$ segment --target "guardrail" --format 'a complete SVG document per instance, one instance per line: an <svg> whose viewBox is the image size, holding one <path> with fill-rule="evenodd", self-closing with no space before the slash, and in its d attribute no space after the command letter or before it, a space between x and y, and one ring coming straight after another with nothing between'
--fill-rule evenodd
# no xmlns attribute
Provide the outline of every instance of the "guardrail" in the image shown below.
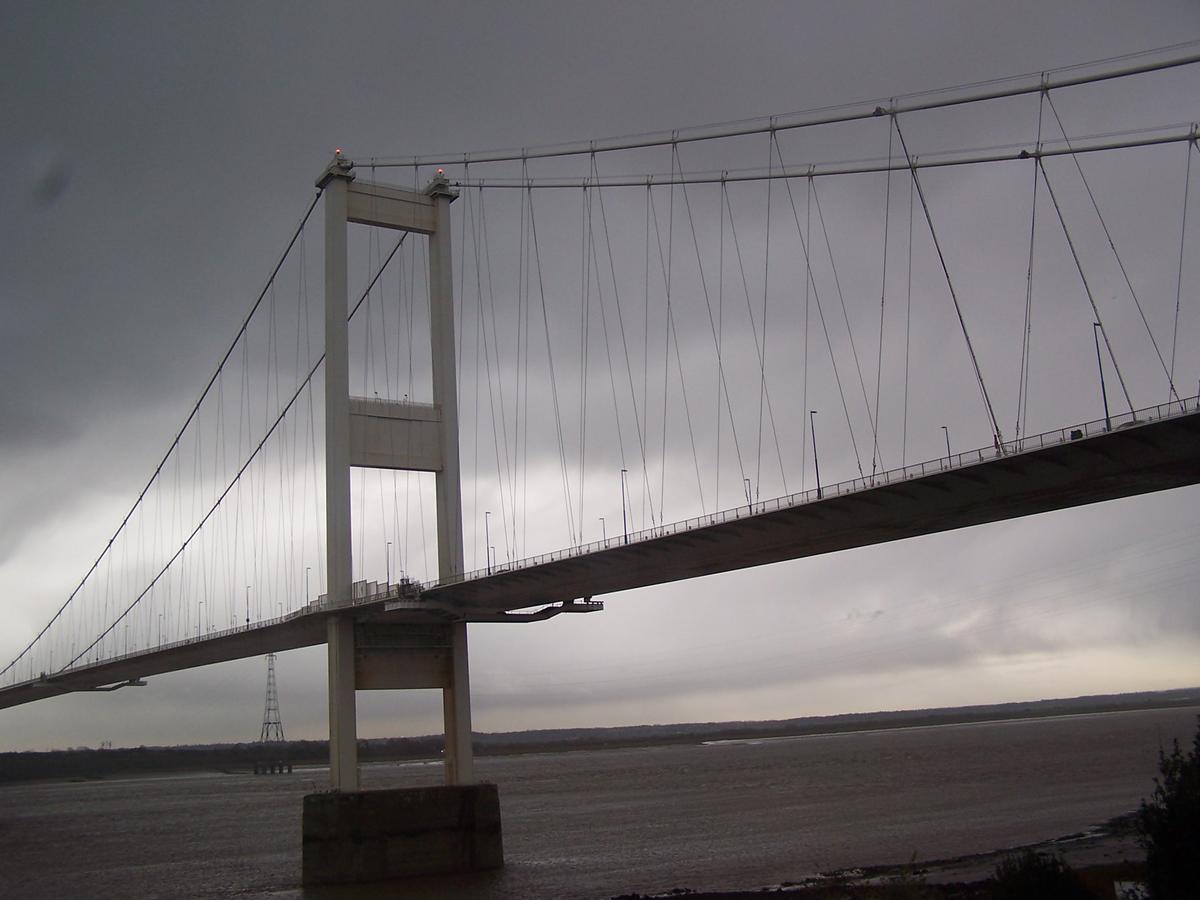
<svg viewBox="0 0 1200 900"><path fill-rule="evenodd" d="M456 585L587 555L620 546L643 542L794 507L981 464L1105 434L1109 432L1200 412L1200 396L1110 416L1108 420L1096 420L1045 432L985 448L980 448L799 492L580 545L575 546L424 583L405 581L381 587L377 583L357 582L350 602L337 608L359 607L440 587ZM9 684L5 690L51 680L56 676L81 673L97 667L278 625L304 616L333 610L324 594L299 609L280 616L199 635L39 675L25 681Z"/></svg>

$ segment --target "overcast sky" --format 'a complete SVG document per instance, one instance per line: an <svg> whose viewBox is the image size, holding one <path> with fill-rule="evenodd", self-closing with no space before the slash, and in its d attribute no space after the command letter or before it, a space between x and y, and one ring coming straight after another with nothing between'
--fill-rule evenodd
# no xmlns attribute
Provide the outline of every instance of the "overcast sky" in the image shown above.
<svg viewBox="0 0 1200 900"><path fill-rule="evenodd" d="M1200 38L1200 11L1194 3L918 3L124 4L3 3L0 143L10 161L0 225L0 655L5 663L33 636L84 573L157 462L264 282L335 145L355 159L528 146L744 119L1032 72ZM1200 493L1188 489L608 597L605 612L529 625L471 626L474 717L477 730L765 718L1177 687L1200 684L1200 564L1193 562ZM255 739L261 718L264 663L259 658L151 679L149 688L54 699L0 713L0 749ZM1176 145L1131 180L1096 162L1100 202L1128 212L1117 238L1130 241L1130 269L1156 300L1155 325L1173 304L1184 154ZM1025 220L981 215L1030 181L928 176L964 285L1013 279L1023 300ZM1031 403L1038 430L1098 417L1090 327L1062 245L1043 282L1076 293L1048 304L1037 382L1062 386ZM1077 134L1198 120L1196 67L1144 86L1061 99ZM825 186L834 240L850 260L860 239L873 267L846 265L846 286L868 323L878 302L878 190ZM324 648L282 654L277 662L283 722L289 738L325 736ZM937 456L944 422L963 448L988 444L967 368L925 373L966 399L960 409L939 395L916 425L907 460ZM1030 140L1037 104L952 120L914 121L911 139L929 150ZM435 693L360 695L360 735L426 734L442 728ZM1181 394L1195 394L1200 316L1193 277L1183 291ZM1012 355L1007 320L975 290L984 363ZM811 149L780 141L796 160L887 155L886 129L865 142ZM823 400L831 479L855 474L831 395ZM1142 404L1164 400L1148 391L1156 370L1144 357L1127 365ZM584 534L621 515L595 486ZM961 339L948 320L914 340L928 349ZM643 211L638 197L607 212L634 234ZM478 522L487 497L468 506L468 562L479 554ZM514 241L504 203L495 201L497 240ZM703 330L680 335L685 359L708 339ZM801 423L782 424L785 446L803 445ZM555 337L567 379L576 347ZM692 466L680 433L669 465ZM540 536L547 550L567 543L563 529ZM616 449L597 444L596 456L615 471ZM759 141L743 166L762 166L767 145ZM737 223L749 247L756 239L749 214ZM511 274L497 244L496 282ZM757 195L747 188L732 199L748 210ZM1012 385L995 389L1009 409ZM780 279L796 258L775 261ZM578 231L570 270L578 279ZM716 240L710 216L700 239Z"/></svg>

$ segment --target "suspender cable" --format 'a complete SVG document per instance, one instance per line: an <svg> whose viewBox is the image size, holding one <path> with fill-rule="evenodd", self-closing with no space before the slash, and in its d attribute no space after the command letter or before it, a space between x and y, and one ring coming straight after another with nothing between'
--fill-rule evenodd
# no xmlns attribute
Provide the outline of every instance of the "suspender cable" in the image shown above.
<svg viewBox="0 0 1200 900"><path fill-rule="evenodd" d="M167 461L178 446L183 435L196 416L238 344L245 334L251 320L266 296L293 247L303 231L323 192L318 189L267 280L219 363L148 481L139 493L135 501L101 552L68 597L37 635L0 672L0 677L8 672L47 632L54 623L63 613L101 563L160 474Z"/></svg>
<svg viewBox="0 0 1200 900"><path fill-rule="evenodd" d="M902 431L902 467L907 465L906 449L907 445L907 433L909 378L909 367L911 324L913 233L914 193L912 181L909 181L907 245L907 279L906 302L904 384Z"/></svg>
<svg viewBox="0 0 1200 900"><path fill-rule="evenodd" d="M816 198L814 181L810 178L807 182L809 200L806 209L806 228L801 230L795 201L790 180L785 180L789 201L802 251L805 258L806 279L805 298L805 339L804 398L803 409L807 411L808 405L807 399L809 289L811 286L812 298L816 304L841 404L847 424L853 450L860 475L862 474L861 462L853 427L838 366L818 289L815 283L811 262L811 200ZM816 207L820 213L819 200ZM810 238L804 237L807 232Z"/></svg>
<svg viewBox="0 0 1200 900"><path fill-rule="evenodd" d="M815 183L810 177L810 186L830 263L835 286L847 331L850 346L869 424L874 432L875 423L868 397L859 357L854 339L839 275L832 251L832 247L824 217L820 199ZM853 433L848 410L843 396L843 402L856 459L856 465L860 476L864 476L861 459ZM831 359L833 352L830 344Z"/></svg>
<svg viewBox="0 0 1200 900"><path fill-rule="evenodd" d="M1014 437L1019 440L1021 435L1021 424L1027 420L1028 384L1031 340L1032 287L1036 226L1036 220L1039 180L1036 166L1033 173L1030 234L1029 243L1024 324L1022 339L1022 349L1018 385L1017 411L1014 429ZM1039 99L1036 152L1041 153L1043 114L1043 108L1046 96L1044 91Z"/></svg>
<svg viewBox="0 0 1200 900"><path fill-rule="evenodd" d="M1170 362L1169 383L1173 387L1180 308L1185 239L1186 235L1188 204L1190 189L1190 174L1192 149L1195 144L1194 140L1187 143L1187 160L1185 172L1184 199L1180 243L1179 261L1177 277L1177 286ZM1195 126L1192 131L1195 135Z"/></svg>
<svg viewBox="0 0 1200 900"><path fill-rule="evenodd" d="M890 202L891 166L893 151L893 130L889 126L888 155L889 168L886 174L885 191L885 214L883 231L880 313L879 322L879 337L877 359L877 372L875 398L875 417L873 425L873 436L872 475L875 474L879 459L879 431L881 412L880 408L883 342L884 335L888 248L888 236L890 220Z"/></svg>
<svg viewBox="0 0 1200 900"><path fill-rule="evenodd" d="M586 465L588 404L588 380L590 337L590 296L592 277L591 260L592 228L591 195L585 183L581 196L581 289L580 350L580 371L578 481L578 539L582 544L584 532L585 479Z"/></svg>
<svg viewBox="0 0 1200 900"><path fill-rule="evenodd" d="M792 207L798 235L804 249L805 263L804 335L802 374L802 389L801 418L802 422L801 445L801 490L805 491L806 477L806 459L807 437L806 432L811 417L803 415L803 411L809 409L808 402L809 336L810 312L810 288L812 284L812 273L811 260L807 248L811 243L811 181L807 181L806 210L805 231L801 232L792 194L790 181L785 181L788 190L789 202Z"/></svg>
<svg viewBox="0 0 1200 900"><path fill-rule="evenodd" d="M668 314L666 324L666 337L668 345L664 360L664 416L663 477L660 483L660 515L664 515L665 503L665 485L666 463L665 445L667 410L666 404L667 390L667 377L669 369L670 347L674 346L677 367L685 415L693 457L698 490L702 511L704 507L704 495L702 477L700 472L696 445L682 362L674 316L670 306L668 293ZM694 242L696 237L686 190L683 193ZM701 266L699 270L707 302L707 287ZM669 268L664 270L664 278L669 278L670 273ZM660 263L662 259L660 239L659 244ZM657 217L655 217L656 227L657 234Z"/></svg>
<svg viewBox="0 0 1200 900"><path fill-rule="evenodd" d="M1100 325L1100 331L1111 359L1127 404L1132 415L1135 410L1124 379L1118 364L1091 289L1087 280L1073 241L1071 237L1055 192L1049 180L1041 158L1037 157L1037 164L1041 172L1054 206L1084 288L1095 317L1095 321Z"/></svg>
<svg viewBox="0 0 1200 900"><path fill-rule="evenodd" d="M515 502L515 495L511 488L512 475L507 428L507 405L505 400L503 367L501 363L500 347L495 310L495 296L483 192L480 188L478 196L479 217L472 230L476 233L476 270L477 290L483 298L486 285L487 313L484 318L484 340L485 362L488 368L489 398L493 429L493 439L496 456L498 487L500 496L502 531L504 536L506 553L509 559L513 559L513 545L509 527L509 511L511 503ZM492 360L494 356L495 362L495 396L492 392ZM509 500L506 504L504 491L506 483L510 484ZM480 277L481 256L486 279ZM500 416L495 415L498 396ZM489 322L491 341L489 352L488 329Z"/></svg>
<svg viewBox="0 0 1200 900"><path fill-rule="evenodd" d="M1072 159L1083 183L1089 198L1141 319L1164 373L1168 378L1170 394L1178 400L1178 395L1173 380L1173 376L1167 366L1133 286L1129 275L1116 247L1115 242L1100 209L1090 184L1083 171L1078 156L1071 154ZM1055 118L1068 149L1072 149L1072 142L1067 134L1050 94L1047 90L1043 94Z"/></svg>
<svg viewBox="0 0 1200 900"><path fill-rule="evenodd" d="M897 114L893 113L891 117L910 168L912 179L918 194L953 303L957 317L968 351L976 379L993 432L995 446L999 449L1003 444L1001 431L990 400L974 348L967 329L959 300L951 279L942 249L935 230L927 200L911 155L909 151L899 123Z"/></svg>
<svg viewBox="0 0 1200 900"><path fill-rule="evenodd" d="M772 182L769 178L767 184L767 198L765 214L763 303L762 308L762 338L759 350L760 380L756 445L756 465L754 489L755 498L761 496L761 480L764 398L766 385L765 378L765 366L767 339L767 328L769 285L770 241ZM768 151L768 175L773 174L773 146L776 135L773 130L769 132ZM756 330L751 319L752 333Z"/></svg>
<svg viewBox="0 0 1200 900"><path fill-rule="evenodd" d="M532 197L532 192L529 192L528 208L530 220L530 237L534 252L545 337L558 444L561 471L566 507L566 512L570 542L573 547L579 543L575 536L573 511L565 446L563 437L562 422L549 326L541 257Z"/></svg>
<svg viewBox="0 0 1200 900"><path fill-rule="evenodd" d="M665 512L666 452L668 408L668 384L672 314L673 235L674 224L675 189L672 185L669 195L667 254L664 273L665 281L665 299L663 384L662 429L660 475L660 496L659 509L662 520L666 521ZM674 176L676 161L676 148L673 142L670 147L671 157L671 171ZM662 254L661 239L658 235L658 220L655 214L655 227L660 259L662 264Z"/></svg>
<svg viewBox="0 0 1200 900"><path fill-rule="evenodd" d="M636 426L639 450L644 473L646 469L646 448L642 420L645 413L644 403L641 411L639 411L633 379L633 372L628 347L620 297L620 291L615 270L615 264L605 208L603 191L597 189L596 195L598 202L608 255L610 272L613 283L615 304L621 338L627 377ZM653 520L653 509L650 516ZM624 452L622 442L622 457Z"/></svg>
<svg viewBox="0 0 1200 900"><path fill-rule="evenodd" d="M149 583L119 616L87 646L61 668L66 669L82 658L116 628L139 604L186 549L233 489L240 484L242 476L257 457L302 393L309 386L314 375L326 359L323 353L313 366L237 472L187 538ZM406 232L398 241L349 314L348 319L354 316L395 254L407 237Z"/></svg>
<svg viewBox="0 0 1200 900"><path fill-rule="evenodd" d="M724 322L724 278L726 187L723 182L720 187L721 199L719 206L718 277L717 349L718 360L721 359L723 348ZM719 382L715 391L716 409L714 507L721 510L720 492L721 454L722 397Z"/></svg>
<svg viewBox="0 0 1200 900"><path fill-rule="evenodd" d="M756 352L760 367L760 372L765 372L765 317L764 321L764 335L760 346L757 327L755 326L741 246L736 229L735 219L728 193L723 186L722 190L725 207L729 212L730 230L738 262L746 305ZM780 471L785 493L787 492L787 484L770 391L764 380L761 388L771 426ZM760 483L761 463L761 446L759 452L759 470L754 477L756 485ZM731 425L733 424L732 411L730 409ZM760 423L760 445L761 443L761 421ZM756 488L755 496L759 496ZM741 476L745 477L744 470Z"/></svg>

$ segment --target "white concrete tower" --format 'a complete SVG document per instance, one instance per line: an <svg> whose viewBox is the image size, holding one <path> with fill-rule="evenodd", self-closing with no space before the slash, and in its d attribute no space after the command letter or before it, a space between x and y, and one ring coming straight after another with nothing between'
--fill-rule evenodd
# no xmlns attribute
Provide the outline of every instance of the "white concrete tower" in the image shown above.
<svg viewBox="0 0 1200 900"><path fill-rule="evenodd" d="M356 623L352 603L350 467L358 466L435 472L439 576L445 578L464 573L453 307L452 254L449 206L457 194L440 174L420 194L392 186L356 183L352 163L338 155L318 182L325 196L326 470L328 604L334 610L327 623L331 786L337 791L358 791L355 694L357 689L442 688L446 739L446 779L449 784L468 784L474 780L466 622L424 630L430 647L387 650L359 646L363 635L388 627ZM432 356L432 405L349 397L347 254L347 223L367 224L429 236L430 337Z"/></svg>

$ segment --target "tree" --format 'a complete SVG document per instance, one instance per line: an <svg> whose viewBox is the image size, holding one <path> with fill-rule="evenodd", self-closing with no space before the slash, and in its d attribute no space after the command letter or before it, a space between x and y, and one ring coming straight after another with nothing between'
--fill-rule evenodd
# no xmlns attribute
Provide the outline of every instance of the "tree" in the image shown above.
<svg viewBox="0 0 1200 900"><path fill-rule="evenodd" d="M1142 800L1137 823L1141 842L1146 851L1147 884L1152 900L1189 900L1200 896L1200 717L1190 753L1184 754L1177 739L1170 754L1159 748L1159 777L1154 780L1156 785L1151 801Z"/></svg>

